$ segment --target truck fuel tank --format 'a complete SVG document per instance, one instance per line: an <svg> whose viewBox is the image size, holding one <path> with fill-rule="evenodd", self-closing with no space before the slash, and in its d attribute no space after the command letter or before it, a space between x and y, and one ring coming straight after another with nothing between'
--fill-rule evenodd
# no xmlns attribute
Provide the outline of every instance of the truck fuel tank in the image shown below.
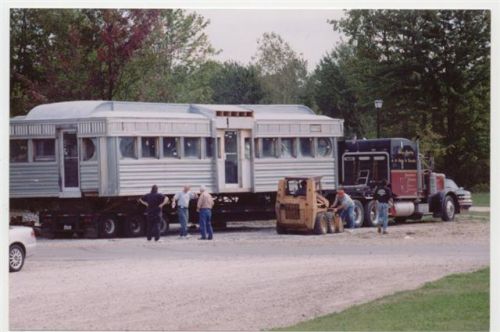
<svg viewBox="0 0 500 332"><path fill-rule="evenodd" d="M394 217L407 217L413 215L415 211L415 204L412 202L394 202L393 213L394 213Z"/></svg>

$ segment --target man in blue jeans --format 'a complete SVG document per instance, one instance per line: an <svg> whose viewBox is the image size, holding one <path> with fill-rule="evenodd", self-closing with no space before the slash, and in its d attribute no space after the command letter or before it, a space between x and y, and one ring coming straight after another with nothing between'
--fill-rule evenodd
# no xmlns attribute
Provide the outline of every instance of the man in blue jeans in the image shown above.
<svg viewBox="0 0 500 332"><path fill-rule="evenodd" d="M374 194L374 198L377 202L378 214L378 225L377 223L378 233L388 234L387 230L388 224L388 212L389 204L392 200L393 195L391 190L388 185L387 180L383 179L380 183L376 188Z"/></svg>
<svg viewBox="0 0 500 332"><path fill-rule="evenodd" d="M197 210L199 213L199 220L201 237L198 239L203 240L213 240L213 231L211 223L212 210L214 203L212 196L208 192L203 184L200 188L200 195L197 204Z"/></svg>
<svg viewBox="0 0 500 332"><path fill-rule="evenodd" d="M187 225L189 218L189 206L190 200L195 199L197 197L196 193L190 192L190 185L185 185L182 191L175 194L172 204L172 208L175 208L177 205L177 210L179 222L181 227L180 232L180 238L185 239L190 238L187 229Z"/></svg>
<svg viewBox="0 0 500 332"><path fill-rule="evenodd" d="M340 215L343 221L346 221L348 228L353 229L355 228L354 217L354 202L347 193L340 187L337 191L336 197L334 202L332 205L334 212L340 211Z"/></svg>

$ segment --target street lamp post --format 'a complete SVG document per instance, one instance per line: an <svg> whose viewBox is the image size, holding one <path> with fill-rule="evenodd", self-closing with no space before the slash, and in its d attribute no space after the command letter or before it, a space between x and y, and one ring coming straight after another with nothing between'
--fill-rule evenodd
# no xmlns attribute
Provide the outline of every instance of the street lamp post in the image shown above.
<svg viewBox="0 0 500 332"><path fill-rule="evenodd" d="M377 138L381 137L380 136L380 118L379 114L383 104L383 100L382 99L378 99L374 101L375 106L377 114Z"/></svg>

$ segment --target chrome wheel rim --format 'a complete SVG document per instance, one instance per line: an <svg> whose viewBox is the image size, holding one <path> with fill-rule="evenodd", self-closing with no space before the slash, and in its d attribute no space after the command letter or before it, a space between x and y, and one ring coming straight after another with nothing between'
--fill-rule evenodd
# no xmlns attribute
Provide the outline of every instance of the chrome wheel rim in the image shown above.
<svg viewBox="0 0 500 332"><path fill-rule="evenodd" d="M9 261L10 267L14 269L18 269L22 266L23 260L23 254L21 250L18 248L16 247L10 250L9 258Z"/></svg>
<svg viewBox="0 0 500 332"><path fill-rule="evenodd" d="M455 210L454 204L449 199L446 204L446 211L449 218L452 218L454 214Z"/></svg>
<svg viewBox="0 0 500 332"><path fill-rule="evenodd" d="M107 219L104 224L104 229L105 233L110 234L112 234L115 230L115 226L116 228L114 221L111 219Z"/></svg>

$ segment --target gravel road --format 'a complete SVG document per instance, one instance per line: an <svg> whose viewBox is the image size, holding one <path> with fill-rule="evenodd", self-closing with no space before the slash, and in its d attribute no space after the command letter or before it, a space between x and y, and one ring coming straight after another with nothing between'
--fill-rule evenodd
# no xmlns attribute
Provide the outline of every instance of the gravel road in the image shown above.
<svg viewBox="0 0 500 332"><path fill-rule="evenodd" d="M451 273L469 271L489 265L489 221L460 219L456 222L433 222L406 224L390 227L388 236L380 236L375 229L364 228L349 232L320 236L296 234L290 235L275 235L273 222L234 223L227 231L216 233L215 241L198 241L195 236L187 240L180 240L173 234L165 237L163 243L148 243L143 239L83 240L39 240L37 253L29 259L21 273L10 273L10 330L257 330L289 325L321 315L341 310L398 291L415 288Z"/></svg>

